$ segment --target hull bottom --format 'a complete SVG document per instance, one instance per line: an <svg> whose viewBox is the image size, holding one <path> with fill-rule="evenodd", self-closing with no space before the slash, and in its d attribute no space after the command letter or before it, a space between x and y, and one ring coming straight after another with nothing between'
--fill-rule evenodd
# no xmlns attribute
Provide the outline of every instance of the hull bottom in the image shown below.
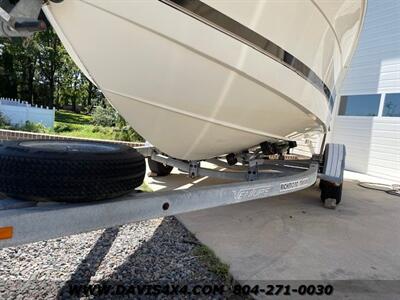
<svg viewBox="0 0 400 300"><path fill-rule="evenodd" d="M269 114L267 109L261 109L263 116L258 115L256 107L251 109L254 113L255 120L249 117L249 123L256 122L272 125L266 127L274 131L270 133L239 125L240 123L223 122L217 119L207 119L202 116L190 115L168 109L143 101L105 91L106 95L113 105L124 117L133 128L161 151L173 157L188 160L200 160L214 157L219 155L238 152L266 141L273 141L279 139L296 140L301 133L295 130L315 125L311 119L300 112L296 115L288 114L293 117L289 121L284 114ZM323 132L322 126L315 131ZM293 106L292 110L299 110ZM286 102L282 102L284 107Z"/></svg>

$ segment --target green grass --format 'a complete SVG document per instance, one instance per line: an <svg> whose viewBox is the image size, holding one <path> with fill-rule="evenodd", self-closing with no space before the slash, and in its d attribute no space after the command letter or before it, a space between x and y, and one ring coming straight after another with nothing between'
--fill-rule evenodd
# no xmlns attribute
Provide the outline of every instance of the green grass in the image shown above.
<svg viewBox="0 0 400 300"><path fill-rule="evenodd" d="M225 280L228 281L230 280L229 267L230 266L220 261L213 251L206 246L200 244L194 248L193 253L194 255L199 257L199 258L207 267L209 271L219 276Z"/></svg>
<svg viewBox="0 0 400 300"><path fill-rule="evenodd" d="M79 114L64 110L57 110L55 114L55 121L61 123L79 124L84 125L90 125L92 120L92 116L88 115Z"/></svg>
<svg viewBox="0 0 400 300"><path fill-rule="evenodd" d="M96 126L91 124L92 118L90 115L79 114L64 110L56 111L55 120L54 133L64 136L77 137L83 138L102 139L113 140L115 137L114 131L112 127L106 127Z"/></svg>
<svg viewBox="0 0 400 300"><path fill-rule="evenodd" d="M92 125L72 125L74 126L70 126L70 130L67 131L57 132L54 133L64 136L75 137L84 138L99 139L110 140L114 140L114 133L112 129L113 128L101 128L101 131L97 131L97 127Z"/></svg>
<svg viewBox="0 0 400 300"><path fill-rule="evenodd" d="M143 192L153 192L152 188L144 181L140 187L137 188Z"/></svg>
<svg viewBox="0 0 400 300"><path fill-rule="evenodd" d="M15 126L8 124L8 121L1 120L2 116L0 113L0 128L12 130L41 133L53 134L70 137L87 138L91 139L110 140L135 141L142 141L141 137L131 129L126 130L123 128L113 127L97 126L92 124L92 116L70 112L71 111L59 110L55 112L55 118L54 129L47 128L40 124L36 124L28 122L22 126Z"/></svg>

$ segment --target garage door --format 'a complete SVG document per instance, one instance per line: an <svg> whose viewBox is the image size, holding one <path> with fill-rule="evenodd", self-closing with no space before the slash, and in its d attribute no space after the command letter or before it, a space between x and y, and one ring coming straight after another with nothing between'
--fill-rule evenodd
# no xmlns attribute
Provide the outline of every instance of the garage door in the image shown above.
<svg viewBox="0 0 400 300"><path fill-rule="evenodd" d="M336 116L332 134L332 141L336 143L342 143L346 145L347 149L346 169L371 175L390 179L400 181L400 93L390 93L386 94L349 95L341 97L337 116Z"/></svg>

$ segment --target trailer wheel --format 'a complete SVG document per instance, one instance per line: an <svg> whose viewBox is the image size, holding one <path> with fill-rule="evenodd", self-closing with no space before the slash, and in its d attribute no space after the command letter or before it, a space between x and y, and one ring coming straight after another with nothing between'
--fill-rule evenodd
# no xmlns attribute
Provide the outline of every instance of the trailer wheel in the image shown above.
<svg viewBox="0 0 400 300"><path fill-rule="evenodd" d="M341 202L342 194L343 183L339 185L334 184L324 180L320 180L321 197L321 201L328 207L333 208ZM329 201L327 200L335 200L335 202Z"/></svg>
<svg viewBox="0 0 400 300"><path fill-rule="evenodd" d="M11 197L36 201L79 202L85 202L117 197L127 193L142 184L145 173L145 158L133 148L122 145L84 141L30 140L26 141L16 141L0 144L0 191Z"/></svg>
<svg viewBox="0 0 400 300"><path fill-rule="evenodd" d="M150 158L148 158L148 164L151 171L161 177L169 175L173 169L173 167L171 166L165 165L159 162L155 161Z"/></svg>

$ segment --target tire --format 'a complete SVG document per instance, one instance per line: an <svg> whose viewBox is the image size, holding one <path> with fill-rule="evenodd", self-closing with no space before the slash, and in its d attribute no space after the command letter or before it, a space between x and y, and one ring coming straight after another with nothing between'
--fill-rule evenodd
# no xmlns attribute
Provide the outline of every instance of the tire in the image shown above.
<svg viewBox="0 0 400 300"><path fill-rule="evenodd" d="M323 201L324 203L326 199L335 199L337 206L341 201L342 195L343 183L338 186L324 180L320 180L321 198L322 203Z"/></svg>
<svg viewBox="0 0 400 300"><path fill-rule="evenodd" d="M171 166L165 165L156 161L152 160L153 159L148 158L148 164L151 171L161 177L169 175L173 169L173 167Z"/></svg>
<svg viewBox="0 0 400 300"><path fill-rule="evenodd" d="M0 192L12 197L36 201L51 201L76 203L94 201L117 197L129 192L142 184L145 174L145 158L133 148L122 145L84 141L30 140L26 141L16 141L0 144Z"/></svg>

